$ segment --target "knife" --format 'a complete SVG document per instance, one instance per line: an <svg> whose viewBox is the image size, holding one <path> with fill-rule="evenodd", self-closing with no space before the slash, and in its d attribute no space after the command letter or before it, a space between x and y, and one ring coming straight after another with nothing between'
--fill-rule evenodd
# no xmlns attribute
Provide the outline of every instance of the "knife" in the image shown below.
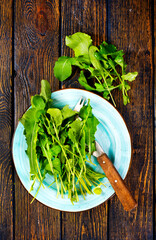
<svg viewBox="0 0 156 240"><path fill-rule="evenodd" d="M97 151L93 152L93 156L95 156L100 165L109 181L116 193L125 210L128 211L129 211L137 207L137 203L133 197L130 192L127 188L123 180L116 169L107 155L103 150L97 141L95 141L96 150Z"/></svg>

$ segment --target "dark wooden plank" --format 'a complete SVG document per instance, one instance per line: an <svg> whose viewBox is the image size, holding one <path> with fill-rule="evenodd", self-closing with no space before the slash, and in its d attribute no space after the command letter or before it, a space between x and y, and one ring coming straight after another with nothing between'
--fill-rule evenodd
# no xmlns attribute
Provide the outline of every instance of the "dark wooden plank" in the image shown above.
<svg viewBox="0 0 156 240"><path fill-rule="evenodd" d="M110 201L109 218L109 239L122 239L127 240L138 239L153 239L153 187L153 104L153 80L152 51L151 6L152 8L151 1L142 0L132 1L113 0L108 2L109 11L108 16L108 34L110 42L118 46L119 49L123 49L126 54L126 59L129 71L138 71L139 75L136 81L131 84L132 89L130 90L131 103L125 107L122 105L122 99L116 95L117 101L117 107L127 123L132 139L132 148L133 154L131 166L128 174L126 180L127 185L138 202L138 207L130 213L124 211L116 196Z"/></svg>
<svg viewBox="0 0 156 240"><path fill-rule="evenodd" d="M3 240L9 239L7 240L13 239L13 167L11 155L11 149L12 125L12 91L11 93L12 85L12 1L10 0L5 1L1 1L0 8L0 239Z"/></svg>
<svg viewBox="0 0 156 240"><path fill-rule="evenodd" d="M61 29L62 35L61 33L62 44L61 55L73 55L69 48L65 47L65 36L70 35L78 31L84 32L92 36L94 44L98 44L105 40L106 40L106 5L105 1L87 1L89 0L81 1L83 0L77 1L63 0L61 7L61 17L62 15ZM107 239L107 213L108 207L107 202L96 208L91 210L79 213L70 213L62 212L62 239L96 239L101 240ZM80 87L77 81L77 72L73 73L73 77L62 86L63 88L72 87L76 88Z"/></svg>
<svg viewBox="0 0 156 240"><path fill-rule="evenodd" d="M153 51L154 51L153 55L154 53L154 118L155 116L154 123L154 133L155 137L154 141L155 145L155 162L154 167L155 167L154 171L153 171L155 175L154 177L155 183L154 181L155 193L155 200L156 198L156 90L155 92L156 88L156 0L153 1L154 6L153 6L154 8L152 12L154 16L153 17L154 19L153 24L154 24L153 28L154 32L153 31L154 40L153 38L154 44ZM155 209L155 213L154 220L156 219L156 200L155 202L155 206L154 204ZM156 235L156 223L155 225L155 229L154 230ZM156 236L155 237L156 239Z"/></svg>
<svg viewBox="0 0 156 240"><path fill-rule="evenodd" d="M107 239L107 218L108 206L105 202L105 204L102 204L99 206L90 210L84 212L74 213L67 213L63 212L62 215L62 239L66 240L67 239L81 239L85 240L92 239L98 239L96 240L103 239L103 240Z"/></svg>
<svg viewBox="0 0 156 240"><path fill-rule="evenodd" d="M41 79L47 79L51 84L53 90L59 89L59 83L54 81L53 70L54 63L58 57L59 51L59 1L30 1L22 0L24 1L17 0L15 7L15 68L16 74L14 87L15 97L15 127L19 119L30 104L30 96L40 91L40 83ZM31 239L36 240L42 239L51 240L60 239L60 212L49 208L43 205L36 200L30 205L32 198L24 188L16 174L15 179L15 239Z"/></svg>

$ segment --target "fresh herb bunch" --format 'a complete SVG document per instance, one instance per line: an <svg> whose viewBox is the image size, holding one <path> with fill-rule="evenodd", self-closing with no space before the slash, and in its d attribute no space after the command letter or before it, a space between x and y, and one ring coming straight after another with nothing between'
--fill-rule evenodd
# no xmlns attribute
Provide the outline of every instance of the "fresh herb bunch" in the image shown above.
<svg viewBox="0 0 156 240"><path fill-rule="evenodd" d="M35 196L35 198L41 186L45 187L43 181L47 174L53 175L54 179L50 186L54 183L56 184L57 192L57 197L60 193L63 199L64 193L68 191L68 196L72 203L79 200L78 194L82 194L85 200L86 193L91 194L92 193L92 186L95 186L95 193L100 194L101 190L99 187L101 183L99 179L104 177L105 175L94 171L90 166L86 164L88 162L92 164L91 159L91 155L95 148L95 139L94 135L96 131L99 122L92 113L92 109L89 103L81 109L79 113L74 111L67 105L62 108L64 109L53 108L52 103L50 85L46 80L41 80L41 91L40 95L36 95L31 98L31 105L33 106L26 111L20 120L24 127L25 128L24 133L25 134L28 148L26 152L29 158L30 166L30 178L33 182L30 191L32 191L36 180L38 180L40 184ZM82 119L81 121L78 117Z"/></svg>
<svg viewBox="0 0 156 240"><path fill-rule="evenodd" d="M115 89L118 89L122 91L124 106L131 101L127 93L130 88L128 81L131 82L135 79L138 74L137 72L132 72L126 73L126 68L127 66L124 60L123 55L124 55L123 50L118 51L114 45L104 42L98 47L92 45L92 40L90 36L82 32L78 32L74 34L66 37L66 45L75 51L75 57L61 56L55 64L54 69L54 73L55 77L61 81L63 81L70 77L72 73L72 66L76 66L81 69L79 78L78 79L79 83L89 91L96 91L102 93L104 98L108 100L111 98L114 105L116 106L115 102L112 95L112 91ZM89 73L89 77L85 77L88 75L87 72Z"/></svg>

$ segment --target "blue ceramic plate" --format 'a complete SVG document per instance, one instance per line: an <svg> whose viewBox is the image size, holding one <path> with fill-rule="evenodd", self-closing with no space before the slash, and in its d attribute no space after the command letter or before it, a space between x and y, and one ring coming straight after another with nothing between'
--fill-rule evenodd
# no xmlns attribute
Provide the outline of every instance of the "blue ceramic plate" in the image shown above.
<svg viewBox="0 0 156 240"><path fill-rule="evenodd" d="M100 123L98 126L97 131L95 136L97 140L109 157L113 162L120 175L124 179L128 171L130 163L131 155L131 143L130 136L128 132L127 128L121 116L113 106L108 102L102 98L97 95L87 91L78 89L64 89L52 93L53 107L61 108L67 104L73 109L80 98L83 97L87 99L90 99L90 103L93 109L93 113L98 119ZM102 186L102 195L97 195L95 194L86 196L86 200L85 201L81 195L79 197L79 202L72 204L68 198L66 193L63 200L60 195L57 199L56 196L56 188L52 185L49 189L48 187L52 180L52 176L47 176L44 181L45 189L41 188L38 194L36 199L42 203L52 208L64 211L75 212L86 210L95 207L104 202L111 197L115 193L109 182L107 178L102 179L105 186ZM31 184L29 173L29 160L25 152L27 148L25 137L23 134L24 126L20 123L19 123L15 132L13 143L13 157L16 170L19 177L21 181L25 188L29 191ZM93 168L97 171L103 172L97 161L95 157L92 157L93 162L97 164L97 166ZM38 187L38 183L35 184L34 189L30 194L34 196Z"/></svg>

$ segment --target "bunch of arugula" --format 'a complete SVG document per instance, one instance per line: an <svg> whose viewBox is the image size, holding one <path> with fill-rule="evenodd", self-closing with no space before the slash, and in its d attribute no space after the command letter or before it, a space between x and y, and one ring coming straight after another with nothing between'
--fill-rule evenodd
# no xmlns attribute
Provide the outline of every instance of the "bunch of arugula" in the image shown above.
<svg viewBox="0 0 156 240"><path fill-rule="evenodd" d="M116 105L111 92L115 89L118 89L122 91L124 106L131 101L127 93L130 88L128 81L131 82L135 79L138 74L137 72L132 72L126 73L126 68L127 66L124 60L123 55L124 55L123 50L118 51L114 45L104 42L98 47L92 45L92 40L90 36L82 32L78 32L74 34L66 37L66 45L75 51L75 57L61 56L55 64L54 69L54 75L58 80L63 81L70 77L72 73L72 66L76 66L81 69L79 78L78 79L79 83L89 91L94 91L102 93L104 98L108 100L111 98L115 107Z"/></svg>
<svg viewBox="0 0 156 240"><path fill-rule="evenodd" d="M99 179L104 177L105 175L94 171L90 166L86 164L88 162L92 164L91 159L91 155L95 148L95 139L94 135L99 122L92 113L92 109L89 103L81 109L79 113L74 111L67 105L62 108L64 109L53 108L52 103L50 85L46 80L41 80L41 91L40 95L36 95L31 98L31 107L24 114L20 120L24 127L24 133L26 137L27 145L27 150L26 152L29 158L30 166L30 178L33 182L30 191L32 191L36 180L38 180L40 184L35 196L35 198L41 186L44 186L44 180L47 174L53 175L54 179L50 186L54 183L56 184L57 192L57 197L60 193L63 199L64 193L68 191L68 196L72 203L79 200L78 194L82 194L85 200L86 193L91 194L92 193L92 186L95 186L95 193L100 194L101 190L99 187L101 183ZM81 121L78 117L82 119Z"/></svg>

